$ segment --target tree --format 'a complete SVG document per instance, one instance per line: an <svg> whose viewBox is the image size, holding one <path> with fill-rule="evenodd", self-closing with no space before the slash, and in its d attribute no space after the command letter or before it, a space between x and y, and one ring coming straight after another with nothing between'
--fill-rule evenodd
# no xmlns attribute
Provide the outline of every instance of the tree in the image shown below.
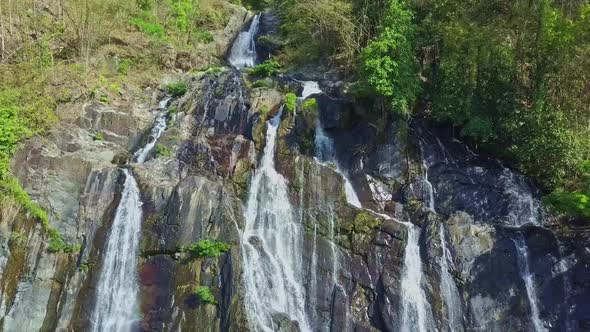
<svg viewBox="0 0 590 332"><path fill-rule="evenodd" d="M418 67L415 59L414 44L416 27L413 21L413 14L411 10L403 0L391 0L383 21L380 31L377 37L373 39L363 51L362 56L363 69L366 74L368 83L374 88L376 92L388 98L391 102L395 110L403 114L409 114L415 100L420 90L420 85L418 79Z"/></svg>

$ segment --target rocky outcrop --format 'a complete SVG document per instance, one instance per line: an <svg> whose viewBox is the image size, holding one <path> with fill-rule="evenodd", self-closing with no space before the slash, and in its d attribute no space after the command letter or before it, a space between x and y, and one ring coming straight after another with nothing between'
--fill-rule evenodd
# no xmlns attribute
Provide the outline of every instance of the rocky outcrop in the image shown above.
<svg viewBox="0 0 590 332"><path fill-rule="evenodd" d="M335 93L317 96L318 109L292 112L284 108L277 136L275 167L288 184L288 201L303 229L302 270L306 313L313 331L400 331L406 289L402 289L407 246L417 230L421 279L416 281L423 291L429 314L438 330L474 331L533 330L536 317L549 331L576 331L588 328L588 229L582 226L552 226L539 203L539 193L527 178L469 151L466 147L418 121L406 123L374 104L345 98L336 84L326 89ZM145 164L128 166L139 184L143 206L143 221L138 268L142 318L137 329L153 331L249 331L243 277L245 262L240 244L250 183L266 143L266 120L280 111L284 92L264 88L248 89L239 72L226 68L198 73L190 76L188 93L171 104L166 131L157 143L168 153L154 153ZM143 140L151 125L150 106L138 106L127 111L96 105L82 106L76 122L66 123L45 138L31 140L15 159L13 168L29 194L49 212L50 223L71 243L81 243L78 253L50 253L42 226L28 219L9 202L1 202L0 235L0 331L81 331L90 325L104 248L124 180L120 168ZM338 165L323 164L314 159L314 134L317 120L335 143ZM218 254L194 255L186 248L204 240L219 241L230 246ZM277 331L299 331L302 325L282 311L271 315ZM348 175L365 209L348 204L342 174ZM457 294L454 319L449 312L448 286ZM206 299L195 290L200 286L213 296ZM532 312L531 297L535 297L538 313ZM272 28L271 17L261 20ZM297 86L298 82L288 82L283 86ZM524 262L530 274L523 275Z"/></svg>

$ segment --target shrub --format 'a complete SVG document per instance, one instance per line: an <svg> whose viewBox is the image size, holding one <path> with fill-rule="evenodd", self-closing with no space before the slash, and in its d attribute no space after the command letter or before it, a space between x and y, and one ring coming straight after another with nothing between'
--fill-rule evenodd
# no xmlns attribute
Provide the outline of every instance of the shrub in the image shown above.
<svg viewBox="0 0 590 332"><path fill-rule="evenodd" d="M254 82L252 86L254 88L271 88L272 86L272 81L270 81L266 79L262 79Z"/></svg>
<svg viewBox="0 0 590 332"><path fill-rule="evenodd" d="M104 135L102 133L98 133L94 135L93 138L94 141L103 141L104 139Z"/></svg>
<svg viewBox="0 0 590 332"><path fill-rule="evenodd" d="M590 218L590 196L585 193L575 192L556 191L545 197L543 201L554 209L555 211L577 217L583 217Z"/></svg>
<svg viewBox="0 0 590 332"><path fill-rule="evenodd" d="M63 239L61 235L57 230L53 229L49 229L48 233L49 235L49 242L48 251L55 253L59 252L70 253L78 252L80 249L80 244L71 245L67 243Z"/></svg>
<svg viewBox="0 0 590 332"><path fill-rule="evenodd" d="M199 298L203 303L214 304L212 305L217 305L218 303L210 288L206 286L199 286L194 289L193 294Z"/></svg>
<svg viewBox="0 0 590 332"><path fill-rule="evenodd" d="M195 39L199 42L208 44L214 41L214 37L212 33L208 31L204 30L197 30L195 33Z"/></svg>
<svg viewBox="0 0 590 332"><path fill-rule="evenodd" d="M253 76L258 77L266 77L275 76L280 73L281 65L277 61L273 59L269 59L260 64L248 69L248 73Z"/></svg>
<svg viewBox="0 0 590 332"><path fill-rule="evenodd" d="M142 32L150 36L160 39L165 39L166 35L165 30L163 26L157 23L153 23L146 21L141 18L135 18L130 21L134 25Z"/></svg>
<svg viewBox="0 0 590 332"><path fill-rule="evenodd" d="M231 246L230 244L213 240L205 239L190 245L181 247L180 252L188 253L192 256L199 257L210 257L214 258L218 257L222 254L230 250Z"/></svg>
<svg viewBox="0 0 590 332"><path fill-rule="evenodd" d="M315 98L309 98L311 99L307 99L303 104L303 111L306 112L315 112L317 108L317 102Z"/></svg>
<svg viewBox="0 0 590 332"><path fill-rule="evenodd" d="M171 157L173 154L171 149L163 145L159 144L157 144L155 148L156 155L166 157Z"/></svg>
<svg viewBox="0 0 590 332"><path fill-rule="evenodd" d="M226 70L225 69L224 67L216 66L212 66L210 67L203 72L207 75L217 77L222 73Z"/></svg>
<svg viewBox="0 0 590 332"><path fill-rule="evenodd" d="M179 97L185 94L188 90L188 86L186 83L182 82L178 82L176 83L172 83L166 86L166 88L165 88L168 93L174 97Z"/></svg>
<svg viewBox="0 0 590 332"><path fill-rule="evenodd" d="M267 105L263 105L260 109L259 112L262 116L266 116L270 111L269 107Z"/></svg>
<svg viewBox="0 0 590 332"><path fill-rule="evenodd" d="M117 72L122 75L127 75L130 69L131 69L134 64L132 60L130 59L122 59L118 64L117 68Z"/></svg>
<svg viewBox="0 0 590 332"><path fill-rule="evenodd" d="M294 111L296 107L297 99L296 95L293 93L289 93L285 95L285 106L289 112L293 112Z"/></svg>

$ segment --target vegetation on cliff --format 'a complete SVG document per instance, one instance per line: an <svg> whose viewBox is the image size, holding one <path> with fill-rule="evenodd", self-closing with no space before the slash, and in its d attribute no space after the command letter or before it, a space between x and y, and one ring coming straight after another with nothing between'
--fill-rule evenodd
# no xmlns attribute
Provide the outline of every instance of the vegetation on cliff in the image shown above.
<svg viewBox="0 0 590 332"><path fill-rule="evenodd" d="M109 103L121 98L124 92L150 85L155 85L164 68L178 65L170 57L170 49L174 52L190 51L208 44L214 39L210 30L221 29L226 26L230 15L226 1L218 0L201 1L185 0L151 1L72 0L50 1L27 0L23 1L0 1L0 101L0 200L9 200L17 203L36 219L42 222L48 234L51 251L75 251L75 247L66 244L57 231L51 228L46 213L29 197L9 170L9 163L22 141L32 136L45 133L62 119L71 120L67 104L80 105L87 101ZM182 94L187 86L173 85L169 87L172 94ZM103 140L102 135L98 134L94 140Z"/></svg>
<svg viewBox="0 0 590 332"><path fill-rule="evenodd" d="M482 152L513 161L521 171L536 178L547 192L556 192L545 201L573 215L583 215L590 191L584 179L590 174L583 165L590 159L590 43L590 5L577 1L536 0L532 1L470 1L467 6L464 1L408 0L360 1L356 0L278 0L274 1L253 1L256 7L274 7L283 19L280 33L286 45L277 57L286 65L312 61L321 62L356 81L356 90L388 101L391 110L404 116L421 116L441 125L452 127L456 136L468 142Z"/></svg>

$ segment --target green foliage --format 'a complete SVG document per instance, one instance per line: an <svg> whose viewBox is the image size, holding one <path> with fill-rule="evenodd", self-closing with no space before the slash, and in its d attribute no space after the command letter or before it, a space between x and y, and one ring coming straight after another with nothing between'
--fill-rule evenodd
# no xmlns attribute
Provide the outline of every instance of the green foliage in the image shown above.
<svg viewBox="0 0 590 332"><path fill-rule="evenodd" d="M292 112L295 110L297 101L297 96L293 93L287 93L285 96L284 101L287 111Z"/></svg>
<svg viewBox="0 0 590 332"><path fill-rule="evenodd" d="M63 239L61 235L57 230L53 229L48 229L49 240L48 251L54 253L60 252L67 253L74 253L79 251L81 246L78 244L73 245L66 243Z"/></svg>
<svg viewBox="0 0 590 332"><path fill-rule="evenodd" d="M166 157L172 157L173 153L171 149L161 144L157 144L155 147L155 151L156 155Z"/></svg>
<svg viewBox="0 0 590 332"><path fill-rule="evenodd" d="M255 77L259 77L264 78L278 75L281 69L281 65L277 61L273 59L268 59L262 63L251 68L247 70L249 74Z"/></svg>
<svg viewBox="0 0 590 332"><path fill-rule="evenodd" d="M273 83L272 80L265 79L261 79L254 82L252 85L253 88L271 88L273 87Z"/></svg>
<svg viewBox="0 0 590 332"><path fill-rule="evenodd" d="M222 73L226 70L225 69L224 67L216 66L212 66L205 70L205 74L208 75L217 77Z"/></svg>
<svg viewBox="0 0 590 332"><path fill-rule="evenodd" d="M165 28L161 25L157 23L148 22L142 18L137 17L132 19L131 22L134 25L142 32L150 36L154 37L158 39L165 39L166 35Z"/></svg>
<svg viewBox="0 0 590 332"><path fill-rule="evenodd" d="M199 42L208 44L214 41L214 37L212 33L208 31L204 30L197 30L195 33L195 39Z"/></svg>
<svg viewBox="0 0 590 332"><path fill-rule="evenodd" d="M131 69L134 65L134 64L133 60L129 59L122 59L118 64L117 68L117 72L122 75L127 75Z"/></svg>
<svg viewBox="0 0 590 332"><path fill-rule="evenodd" d="M185 94L188 90L188 85L184 82L175 82L177 83L172 83L166 86L165 88L168 93L172 96L175 97L179 97Z"/></svg>
<svg viewBox="0 0 590 332"><path fill-rule="evenodd" d="M139 8L146 11L151 10L154 6L155 3L153 2L156 0L136 0L136 2Z"/></svg>
<svg viewBox="0 0 590 332"><path fill-rule="evenodd" d="M286 44L285 57L288 63L308 63L319 60L339 66L344 71L350 71L355 65L355 58L362 46L363 31L365 27L355 24L357 20L354 14L351 1L345 0L294 0L280 2L277 6L282 18L281 32L285 37Z"/></svg>
<svg viewBox="0 0 590 332"><path fill-rule="evenodd" d="M213 305L217 305L218 303L210 288L206 286L199 286L194 289L193 294L200 300L204 303L212 304Z"/></svg>
<svg viewBox="0 0 590 332"><path fill-rule="evenodd" d="M24 245L27 239L27 234L22 230L20 231L12 231L10 237L11 244L12 243L18 245Z"/></svg>
<svg viewBox="0 0 590 332"><path fill-rule="evenodd" d="M180 252L187 253L194 257L209 257L216 258L230 250L231 246L230 244L219 241L204 239L188 246L184 246L180 248Z"/></svg>
<svg viewBox="0 0 590 332"><path fill-rule="evenodd" d="M559 190L550 194L544 198L544 202L554 208L558 212L567 214L572 216L590 218L590 193L574 192L567 192Z"/></svg>
<svg viewBox="0 0 590 332"><path fill-rule="evenodd" d="M383 27L378 36L367 45L362 54L363 68L369 83L377 92L390 100L395 110L402 114L408 115L420 90L418 78L418 68L415 60L414 49L415 26L412 21L413 17L412 11L404 4L403 0L391 0L389 7L384 19Z"/></svg>
<svg viewBox="0 0 590 332"><path fill-rule="evenodd" d="M102 133L98 133L94 135L93 138L94 141L103 141L105 139L103 134Z"/></svg>
<svg viewBox="0 0 590 332"><path fill-rule="evenodd" d="M546 204L553 208L557 212L566 214L575 217L585 217L586 219L590 218L590 160L585 160L579 164L574 175L576 179L569 186L569 191L562 188L557 189L548 195L543 199Z"/></svg>
<svg viewBox="0 0 590 332"><path fill-rule="evenodd" d="M310 98L306 100L305 100L303 104L303 111L309 113L315 112L317 109L317 102L315 98Z"/></svg>
<svg viewBox="0 0 590 332"><path fill-rule="evenodd" d="M267 117L266 116L270 111L269 107L267 105L263 105L260 109L259 112L263 117Z"/></svg>

